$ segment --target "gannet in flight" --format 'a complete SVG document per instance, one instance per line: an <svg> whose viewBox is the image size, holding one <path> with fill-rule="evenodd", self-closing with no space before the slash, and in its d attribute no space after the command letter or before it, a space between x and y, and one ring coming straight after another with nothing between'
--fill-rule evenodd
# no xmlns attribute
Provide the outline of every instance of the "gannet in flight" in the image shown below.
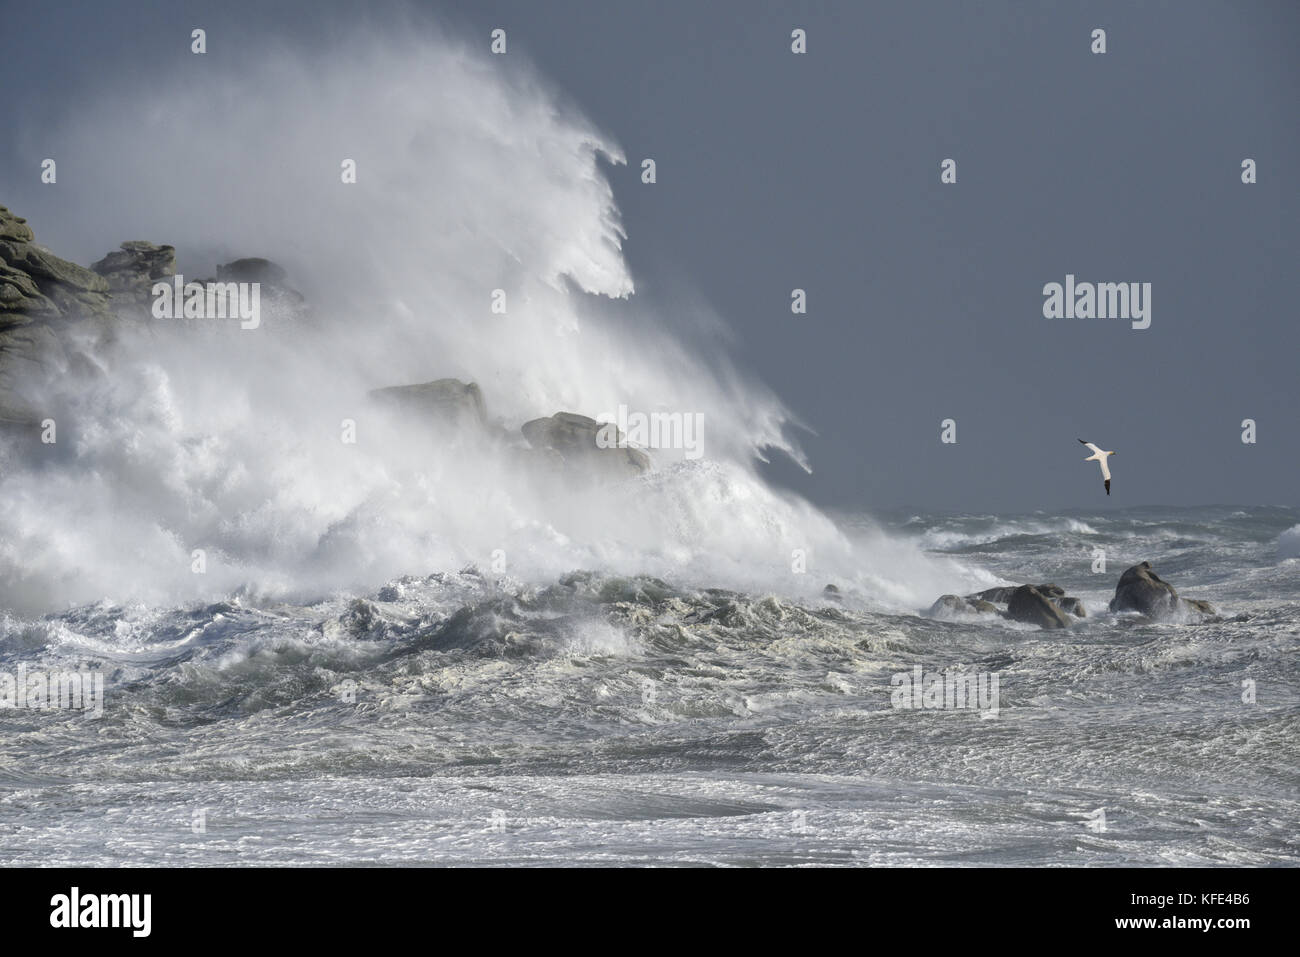
<svg viewBox="0 0 1300 957"><path fill-rule="evenodd" d="M1111 475L1108 467L1107 458L1117 453L1110 451L1106 451L1101 449L1093 443L1078 439L1083 444L1094 453L1084 461L1098 461L1100 465L1101 471L1104 481L1104 486L1108 496L1110 493Z"/></svg>

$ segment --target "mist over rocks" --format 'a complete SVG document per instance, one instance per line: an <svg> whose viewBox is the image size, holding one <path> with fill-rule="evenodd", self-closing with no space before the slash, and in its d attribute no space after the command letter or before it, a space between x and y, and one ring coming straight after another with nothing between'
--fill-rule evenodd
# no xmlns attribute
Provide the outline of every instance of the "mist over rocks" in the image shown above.
<svg viewBox="0 0 1300 957"><path fill-rule="evenodd" d="M60 400L103 372L105 362L126 326L157 334L164 326L150 320L155 283L177 279L176 247L142 240L127 240L88 268L61 258L35 241L35 233L25 219L0 205L0 422L8 428L37 425L62 404ZM199 282L256 283L265 285L273 314L283 319L301 319L309 314L303 295L287 285L287 272L277 264L264 258L242 258L217 267L218 279Z"/></svg>
<svg viewBox="0 0 1300 957"><path fill-rule="evenodd" d="M112 319L110 283L96 272L60 258L35 242L35 235L24 219L0 205L0 423L23 426L37 424L43 419L37 398L46 385L75 368L94 368L92 364L77 355L103 337L102 324ZM90 330L77 328L89 324Z"/></svg>
<svg viewBox="0 0 1300 957"><path fill-rule="evenodd" d="M90 269L107 279L110 293L115 297L141 307L147 305L153 284L158 280L174 276L176 271L175 247L168 245L158 245L145 241L128 241L122 243L119 249L109 253L102 259L92 264Z"/></svg>
<svg viewBox="0 0 1300 957"><path fill-rule="evenodd" d="M597 441L603 429L617 429L613 424L599 422L585 415L562 411L548 417L534 419L524 423L520 431L533 450L558 456L559 464L566 472L611 480L633 478L651 469L649 456L640 450L628 447L619 447L619 442L607 443L605 448Z"/></svg>
<svg viewBox="0 0 1300 957"><path fill-rule="evenodd" d="M369 392L370 399L436 427L476 430L485 434L489 427L486 406L481 389L476 382L465 382L452 378L443 378L423 383L374 389Z"/></svg>
<svg viewBox="0 0 1300 957"><path fill-rule="evenodd" d="M38 425L56 405L50 392L75 391L86 370L100 371L108 346L116 342L117 325L139 326L156 335L170 323L150 322L156 283L169 281L188 290L192 282L178 275L175 246L129 239L87 268L59 257L35 243L35 234L25 220L0 206L0 422L21 426ZM480 385L443 377L426 382L372 389L367 397L415 423L432 437L487 441L513 449L516 461L544 476L578 483L622 481L650 469L649 457L637 448L604 447L597 441L602 428L617 428L567 410L527 421L516 432L490 419ZM282 317L299 318L310 314L303 295L289 286L287 270L268 258L244 257L217 266L215 279L195 280L197 284L257 283Z"/></svg>
<svg viewBox="0 0 1300 957"><path fill-rule="evenodd" d="M482 440L510 451L512 463L542 478L571 483L618 482L637 477L652 468L648 455L636 448L604 447L597 441L602 429L617 427L578 413L562 411L549 416L530 419L514 432L499 421L489 421L485 399L479 384L452 378L444 378L422 383L373 389L368 397L427 431L456 440Z"/></svg>

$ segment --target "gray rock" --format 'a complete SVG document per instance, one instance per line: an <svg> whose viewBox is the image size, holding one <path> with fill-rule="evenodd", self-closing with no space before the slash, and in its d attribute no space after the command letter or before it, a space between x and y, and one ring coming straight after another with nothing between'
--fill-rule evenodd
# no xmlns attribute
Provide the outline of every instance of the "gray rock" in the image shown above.
<svg viewBox="0 0 1300 957"><path fill-rule="evenodd" d="M150 299L152 285L157 281L176 275L175 248L169 245L157 245L143 241L128 241L121 244L120 249L111 252L102 259L92 264L91 269L106 279L111 293L116 297L123 297L138 305Z"/></svg>
<svg viewBox="0 0 1300 957"><path fill-rule="evenodd" d="M0 240L12 240L18 242L33 242L34 234L30 227L26 225L26 219L15 215L4 206L0 206Z"/></svg>
<svg viewBox="0 0 1300 957"><path fill-rule="evenodd" d="M946 594L937 599L927 612L928 617L937 617L947 614L971 612L971 607L962 597L952 594Z"/></svg>
<svg viewBox="0 0 1300 957"><path fill-rule="evenodd" d="M0 258L7 264L24 272L38 282L44 281L65 286L78 291L104 293L109 291L108 283L103 277L88 269L56 256L51 252L33 243L26 243L9 240L0 240Z"/></svg>
<svg viewBox="0 0 1300 957"><path fill-rule="evenodd" d="M217 282L254 282L281 287L285 286L287 274L283 267L269 260L262 258L253 257L238 259L217 267Z"/></svg>
<svg viewBox="0 0 1300 957"><path fill-rule="evenodd" d="M965 596L969 600L977 599L1000 604L1007 604L1019 586L1004 586L991 588L976 594ZM1064 597L1065 593L1061 586L1050 583L1031 586L1045 596L1050 597Z"/></svg>
<svg viewBox="0 0 1300 957"><path fill-rule="evenodd" d="M1127 569L1117 583L1115 596L1109 604L1109 610L1113 612L1126 611L1136 611L1151 617L1165 617L1176 611L1180 606L1179 596L1173 586L1159 578L1153 570L1150 562L1145 561Z"/></svg>
<svg viewBox="0 0 1300 957"><path fill-rule="evenodd" d="M1052 600L1052 596L1041 591L1035 586L1024 585L1014 589L1008 604L1008 615L1012 620L1037 625L1045 629L1066 628L1071 623L1066 615Z"/></svg>
<svg viewBox="0 0 1300 957"><path fill-rule="evenodd" d="M487 412L480 387L474 382L465 383L452 377L413 385L389 387L371 391L369 395L377 401L406 413L415 415L436 426L484 430L487 426Z"/></svg>
<svg viewBox="0 0 1300 957"><path fill-rule="evenodd" d="M567 472L608 480L618 480L637 476L650 469L650 458L642 451L632 448L619 448L618 443L624 438L614 425L601 423L586 416L568 412L559 412L552 416L526 422L520 431L534 450L550 450L561 455ZM608 440L603 448L596 439L602 435Z"/></svg>
<svg viewBox="0 0 1300 957"><path fill-rule="evenodd" d="M1081 600L1075 597L1067 596L1063 596L1052 599L1055 604L1063 611L1076 617L1081 618L1086 617L1086 610Z"/></svg>
<svg viewBox="0 0 1300 957"><path fill-rule="evenodd" d="M1000 611L993 603L977 598L965 598L951 594L942 596L932 605L927 614L931 617L943 617L955 614L986 614L1001 615Z"/></svg>

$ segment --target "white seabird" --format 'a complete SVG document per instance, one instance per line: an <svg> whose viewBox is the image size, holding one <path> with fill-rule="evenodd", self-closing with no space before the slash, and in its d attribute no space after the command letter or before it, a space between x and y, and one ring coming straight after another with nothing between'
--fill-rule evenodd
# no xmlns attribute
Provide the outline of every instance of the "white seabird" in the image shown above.
<svg viewBox="0 0 1300 957"><path fill-rule="evenodd" d="M1098 461L1104 481L1104 486L1108 496L1110 493L1111 475L1108 466L1107 458L1117 453L1103 450L1092 443L1077 439L1094 453L1083 461Z"/></svg>

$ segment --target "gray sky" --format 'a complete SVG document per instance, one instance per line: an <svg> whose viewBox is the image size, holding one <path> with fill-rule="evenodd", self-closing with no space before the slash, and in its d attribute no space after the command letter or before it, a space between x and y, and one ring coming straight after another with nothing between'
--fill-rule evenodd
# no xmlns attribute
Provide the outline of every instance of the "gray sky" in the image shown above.
<svg viewBox="0 0 1300 957"><path fill-rule="evenodd" d="M629 165L610 171L629 236L625 250L644 296L686 281L736 330L736 361L769 384L817 434L800 436L816 472L774 462L770 475L825 505L1008 510L1200 503L1295 504L1300 462L1300 345L1293 284L1300 258L1300 5L1291 2L995 3L518 2L418 3L483 38L496 26L628 153ZM215 34L277 33L299 44L376 3L140 2L95 11L84 4L0 2L9 42L0 70L10 112L32 122L100 81L158 70L188 52L173 39L198 24ZM1141 332L1120 321L1044 319L1042 287L1069 274L1083 281L1152 283L1152 324ZM0 201L31 220L40 241L72 256L76 238L59 229L59 201L35 185L33 158L9 140L0 143ZM1110 500L1076 435L1119 451ZM658 164L658 184L639 183L639 160L650 155ZM1258 184L1242 185L1239 164L1246 156L1258 161ZM808 54L789 53L792 28L808 30ZM808 290L808 315L789 312L793 287ZM957 184L939 183L941 160L957 160ZM957 420L957 444L940 443L940 421ZM1241 443L1242 419L1258 421L1258 444ZM1106 29L1108 53L1090 53L1090 32Z"/></svg>

